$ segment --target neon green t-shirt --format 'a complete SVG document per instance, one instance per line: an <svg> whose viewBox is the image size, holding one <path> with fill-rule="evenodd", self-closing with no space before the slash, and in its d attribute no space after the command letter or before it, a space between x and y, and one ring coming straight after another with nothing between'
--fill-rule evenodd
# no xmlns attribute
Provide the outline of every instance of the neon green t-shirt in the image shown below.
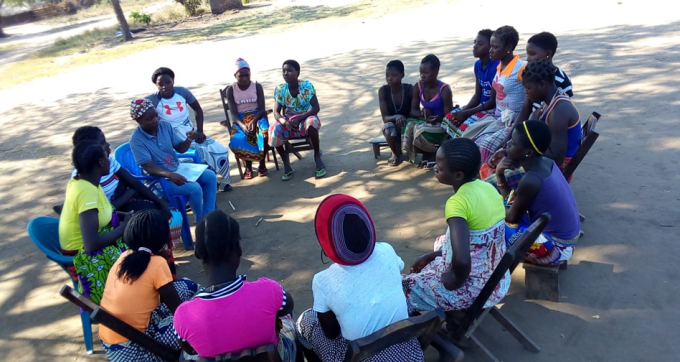
<svg viewBox="0 0 680 362"><path fill-rule="evenodd" d="M466 183L459 188L457 192L448 199L445 208L445 215L447 220L452 217L460 217L467 220L470 230L485 230L505 218L506 213L502 197L494 187L494 186L486 182L479 180Z"/></svg>
<svg viewBox="0 0 680 362"><path fill-rule="evenodd" d="M82 234L80 227L79 216L82 212L93 209L98 209L98 230L108 225L112 218L113 208L111 204L100 186L95 187L90 181L83 180L71 179L67 186L65 199L62 212L59 221L59 239L62 250L80 250L83 246Z"/></svg>

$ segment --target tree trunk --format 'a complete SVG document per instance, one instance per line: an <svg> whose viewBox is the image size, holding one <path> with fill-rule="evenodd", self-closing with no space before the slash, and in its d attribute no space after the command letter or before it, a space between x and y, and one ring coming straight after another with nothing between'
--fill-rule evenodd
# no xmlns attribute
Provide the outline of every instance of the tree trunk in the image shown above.
<svg viewBox="0 0 680 362"><path fill-rule="evenodd" d="M131 37L129 26L127 22L119 1L120 0L110 0L111 4L113 8L115 14L120 25L121 30L124 41L128 41L132 40L132 35Z"/></svg>
<svg viewBox="0 0 680 362"><path fill-rule="evenodd" d="M7 36L4 32L3 29L2 18L0 15L0 38L3 38ZM4 4L4 1L6 0L0 0L0 10Z"/></svg>
<svg viewBox="0 0 680 362"><path fill-rule="evenodd" d="M241 9L243 5L241 0L210 0L211 13L215 14L219 14L223 13L228 10Z"/></svg>

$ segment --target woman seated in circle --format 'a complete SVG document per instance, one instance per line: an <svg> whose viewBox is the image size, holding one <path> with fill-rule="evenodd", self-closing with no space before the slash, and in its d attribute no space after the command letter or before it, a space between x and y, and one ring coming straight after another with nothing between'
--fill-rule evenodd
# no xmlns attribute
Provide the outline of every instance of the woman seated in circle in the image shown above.
<svg viewBox="0 0 680 362"><path fill-rule="evenodd" d="M173 327L173 314L182 302L190 299L198 289L198 285L187 278L173 281L167 261L168 256L167 237L170 231L167 220L159 210L147 209L136 213L132 216L125 230L124 239L130 249L121 255L111 269L106 280L106 286L101 303L101 307L119 319L172 349L179 351L180 349ZM164 360L104 325L99 326L99 335L109 361L164 361Z"/></svg>
<svg viewBox="0 0 680 362"><path fill-rule="evenodd" d="M408 318L406 301L401 286L400 271L403 267L403 262L390 245L383 242L376 243L375 229L369 213L360 201L347 195L337 194L325 198L318 207L315 218L316 234L324 254L335 263L316 274L312 282L312 290L314 299L313 308L302 313L297 323L299 340L308 361L334 362L343 360L350 341L364 337L390 324ZM390 347L373 357L363 360L367 362L386 361L392 362L423 361L423 353L416 338L407 342Z"/></svg>
<svg viewBox="0 0 680 362"><path fill-rule="evenodd" d="M525 257L526 262L539 265L551 265L569 261L580 234L580 222L578 209L575 198L571 189L554 160L544 156L551 144L551 128L541 121L527 121L517 124L507 145L507 156L501 161L496 169L498 187L509 206L506 215L506 241L509 248L529 226L545 212L551 213L551 220ZM512 191L506 184L504 171L517 163L527 172L521 180L516 191Z"/></svg>
<svg viewBox="0 0 680 362"><path fill-rule="evenodd" d="M447 137L446 131L440 126L445 115L453 110L452 92L450 86L437 79L440 67L440 61L435 55L431 54L423 58L420 65L420 81L414 85L413 98L411 105L411 116L418 119L409 121L403 132L402 146L407 154L411 162L415 164L415 154L417 149L423 152L422 161L417 167L421 168L429 168L434 167L434 154L438 146L442 144Z"/></svg>
<svg viewBox="0 0 680 362"><path fill-rule="evenodd" d="M492 61L489 55L490 45L490 41L493 31L489 29L479 31L473 43L473 56L479 59L474 63L475 85L475 91L468 104L461 109L455 109L446 115L442 125L451 137L461 137L469 127L478 121L482 120L490 114L495 113L494 109L484 111L484 103L491 101L495 105L495 94L492 87L492 83L496 73L499 61ZM492 94L494 98L492 101Z"/></svg>
<svg viewBox="0 0 680 362"><path fill-rule="evenodd" d="M160 119L151 101L147 99L138 99L131 102L130 115L137 122L138 126L133 132L130 138L129 145L135 161L148 175L166 178L170 181L168 185L172 194L186 195L193 211L196 222L200 221L204 215L214 210L216 206L217 181L215 173L207 167L195 181L190 181L184 176L177 172L180 164L176 152L182 153L187 151L197 137L197 133L193 131L187 131L183 139L173 128L171 124Z"/></svg>
<svg viewBox="0 0 680 362"><path fill-rule="evenodd" d="M270 343L277 344L277 348L283 362L294 362L296 356L295 333L295 325L290 315L294 308L293 297L276 281L265 278L261 278L253 282L246 281L246 276L237 274L242 254L240 230L238 222L219 209L209 214L196 226L196 244L195 255L201 262L210 286L198 293L194 299L183 304L177 309L174 319L174 326L183 349L191 354L197 354L203 357L213 358L217 355L236 352L248 348L253 348Z"/></svg>
<svg viewBox="0 0 680 362"><path fill-rule="evenodd" d="M522 83L522 73L526 65L525 61L521 60L518 55L513 54L519 40L519 33L512 26L503 26L494 31L490 43L490 57L492 61L500 61L492 85L494 90L491 98L493 102L489 101L482 106L474 108L474 112L495 108L494 119L490 119L485 122L479 122L469 129L465 136L473 139L480 149L482 163L486 162L507 140L517 117L522 108L525 97L525 89Z"/></svg>
<svg viewBox="0 0 680 362"><path fill-rule="evenodd" d="M85 140L78 143L73 149L72 160L78 174L69 180L63 207L59 220L59 240L63 255L74 256L73 266L68 268L72 277L79 281L78 291L98 304L101 300L108 272L112 266L127 246L120 240L125 229L125 221L120 221L117 214L103 191L99 180L110 173L110 159L107 151L99 141ZM164 241L168 242L168 234Z"/></svg>
<svg viewBox="0 0 680 362"><path fill-rule="evenodd" d="M542 59L547 60L554 66L553 59L558 47L558 42L556 38L552 33L546 32L542 32L534 35L527 41L526 50L528 63ZM569 77L563 70L555 66L554 81L560 93L573 98L573 87ZM520 117L525 116L524 118L532 119L529 115L537 110L542 106L541 102L537 102L530 100L527 96Z"/></svg>
<svg viewBox="0 0 680 362"><path fill-rule="evenodd" d="M124 168L119 164L111 154L110 146L104 134L98 127L90 126L85 126L77 128L72 137L73 146L84 140L98 141L106 151L108 155L110 163L110 170L108 174L101 178L100 185L115 210L127 212L132 211L137 211L148 208L156 208L162 211L168 218L172 217L171 211L166 202L160 199L147 187L134 177ZM54 206L53 209L57 214L60 214L64 204ZM73 169L71 177L77 177L77 170Z"/></svg>
<svg viewBox="0 0 680 362"><path fill-rule="evenodd" d="M259 162L258 176L265 177L268 173L265 163L269 123L267 117L263 88L259 83L250 81L251 73L249 64L240 57L236 62L236 71L234 75L237 81L227 88L226 94L233 121L229 146L234 155L245 162L244 179L253 179L252 162Z"/></svg>
<svg viewBox="0 0 680 362"><path fill-rule="evenodd" d="M285 81L275 88L274 97L276 103L274 111L275 122L270 125L269 132L269 145L277 150L281 157L284 164L284 174L281 179L286 182L292 178L294 171L290 164L288 153L284 151L284 143L290 139L308 136L314 149L314 156L316 167L315 178L321 178L327 175L326 169L321 157L319 134L321 125L318 115L320 108L313 84L307 80L299 80L300 66L296 60L286 60L282 67L283 77Z"/></svg>
<svg viewBox="0 0 680 362"><path fill-rule="evenodd" d="M401 163L402 154L401 139L402 130L405 126L411 112L411 104L413 97L413 85L402 82L404 75L404 66L402 62L398 60L389 61L386 67L386 84L381 87L378 92L379 102L383 122L382 131L392 153L391 157L387 160L390 166L396 166Z"/></svg>
<svg viewBox="0 0 680 362"><path fill-rule="evenodd" d="M436 238L433 252L423 255L416 260L410 270L410 274L403 276L403 288L409 303L409 311L427 311L441 308L447 311L461 311L470 307L485 285L506 251L505 236L505 211L502 198L494 188L489 184L477 179L477 171L481 162L478 148L473 141L465 138L456 138L446 142L437 152L436 157L435 176L440 183L452 186L454 194L446 202L445 215L448 228L446 234ZM500 302L507 292L510 284L510 273L507 272L490 297L486 305L490 307Z"/></svg>
<svg viewBox="0 0 680 362"><path fill-rule="evenodd" d="M221 191L228 191L232 190L228 155L228 149L218 142L203 133L203 124L204 118L203 111L198 101L187 88L174 86L175 73L169 68L161 67L153 72L152 81L157 87L159 91L146 97L151 100L157 112L161 119L171 124L176 133L183 140L187 138L186 133L192 131L196 133L196 138L191 144L191 148L195 149L202 161L223 178L217 189ZM195 111L196 128L189 117L189 106Z"/></svg>
<svg viewBox="0 0 680 362"><path fill-rule="evenodd" d="M535 118L549 126L551 137L551 141L548 148L543 155L554 160L560 170L564 170L579 149L582 137L581 123L579 113L569 97L560 91L554 81L555 67L546 59L540 59L529 63L523 73L523 83L526 89L527 96L531 101L542 104L538 112L532 113ZM507 153L505 149L500 149L480 170L480 175L488 182L497 185L496 173L494 169ZM519 182L526 172L516 164L513 168L506 169L505 176L505 181L510 189L516 189Z"/></svg>

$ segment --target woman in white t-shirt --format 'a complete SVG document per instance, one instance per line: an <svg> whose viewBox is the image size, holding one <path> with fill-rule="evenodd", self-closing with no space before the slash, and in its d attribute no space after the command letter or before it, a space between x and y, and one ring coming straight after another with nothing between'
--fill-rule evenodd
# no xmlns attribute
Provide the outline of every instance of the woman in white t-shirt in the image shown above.
<svg viewBox="0 0 680 362"><path fill-rule="evenodd" d="M315 226L317 237L325 255L336 263L316 274L313 279L312 288L314 299L313 308L303 312L297 323L299 340L308 361L334 362L343 360L350 341L367 336L393 323L408 318L406 299L403 292L400 272L405 264L389 244L382 242L376 243L375 229L369 213L360 201L347 195L336 194L328 197L320 205L315 216ZM364 361L371 362L424 361L423 352L416 338L407 342L391 346L375 356Z"/></svg>
<svg viewBox="0 0 680 362"><path fill-rule="evenodd" d="M192 142L191 148L196 150L202 161L215 171L223 180L217 188L221 191L231 191L230 169L228 157L228 149L223 145L203 133L203 111L198 101L187 88L174 86L174 72L168 68L162 67L153 72L152 81L158 88L158 92L152 94L144 98L151 100L157 112L161 119L171 124L181 139L186 139L187 132L195 131L197 135L196 141ZM189 117L189 106L196 112L196 128Z"/></svg>

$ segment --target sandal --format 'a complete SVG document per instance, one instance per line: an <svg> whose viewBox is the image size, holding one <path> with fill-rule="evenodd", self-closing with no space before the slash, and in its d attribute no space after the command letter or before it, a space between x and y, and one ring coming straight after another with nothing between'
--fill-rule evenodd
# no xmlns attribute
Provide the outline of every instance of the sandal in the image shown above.
<svg viewBox="0 0 680 362"><path fill-rule="evenodd" d="M432 161L431 162L427 162L427 164L425 168L426 172L427 171L433 170L436 165L436 162Z"/></svg>
<svg viewBox="0 0 680 362"><path fill-rule="evenodd" d="M295 172L295 170L291 170L290 172L284 174L281 178L282 181L289 181L292 177Z"/></svg>
<svg viewBox="0 0 680 362"><path fill-rule="evenodd" d="M317 179L318 179L322 178L326 176L327 172L325 168L324 168L320 170L316 170L315 177Z"/></svg>
<svg viewBox="0 0 680 362"><path fill-rule="evenodd" d="M395 158L388 158L388 165L391 166L396 166L400 165L402 161L402 157L400 156L399 156Z"/></svg>
<svg viewBox="0 0 680 362"><path fill-rule="evenodd" d="M246 180L254 179L253 178L253 171L251 170L246 170L244 173L243 179Z"/></svg>
<svg viewBox="0 0 680 362"><path fill-rule="evenodd" d="M428 163L427 161L424 161L420 162L417 166L418 169L422 169L427 167Z"/></svg>
<svg viewBox="0 0 680 362"><path fill-rule="evenodd" d="M268 170L265 166L264 168L258 168L258 176L260 177L264 177L268 175Z"/></svg>

